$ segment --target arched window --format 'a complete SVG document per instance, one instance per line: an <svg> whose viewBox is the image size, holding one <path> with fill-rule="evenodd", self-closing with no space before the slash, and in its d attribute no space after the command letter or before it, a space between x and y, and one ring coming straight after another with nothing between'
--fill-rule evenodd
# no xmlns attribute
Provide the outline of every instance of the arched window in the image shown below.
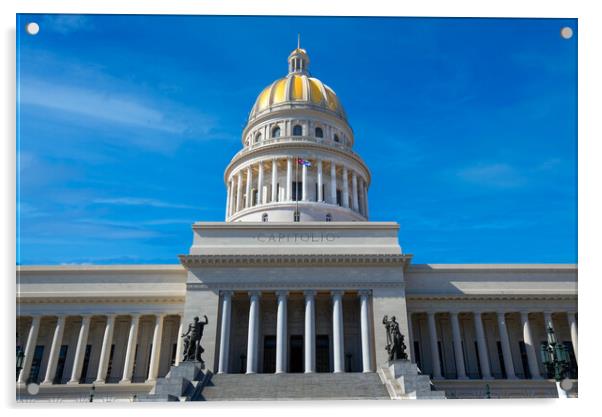
<svg viewBox="0 0 602 417"><path fill-rule="evenodd" d="M262 215L262 222L267 222L268 220L268 215L269 214L265 213L263 214Z"/></svg>
<svg viewBox="0 0 602 417"><path fill-rule="evenodd" d="M315 136L318 138L323 138L323 132L322 128L318 127L315 130Z"/></svg>
<svg viewBox="0 0 602 417"><path fill-rule="evenodd" d="M260 142L262 137L261 133L257 133L256 137L255 135L254 143L258 143Z"/></svg>
<svg viewBox="0 0 602 417"><path fill-rule="evenodd" d="M335 134L334 137L334 142L338 142L336 143L340 142L340 140L337 134Z"/></svg>
<svg viewBox="0 0 602 417"><path fill-rule="evenodd" d="M326 222L331 222L332 220L332 215L329 213L327 213L326 216Z"/></svg>
<svg viewBox="0 0 602 417"><path fill-rule="evenodd" d="M293 128L293 136L302 136L302 126L300 125L295 125Z"/></svg>
<svg viewBox="0 0 602 417"><path fill-rule="evenodd" d="M280 127L277 126L272 129L272 138L276 138L280 137L281 133Z"/></svg>

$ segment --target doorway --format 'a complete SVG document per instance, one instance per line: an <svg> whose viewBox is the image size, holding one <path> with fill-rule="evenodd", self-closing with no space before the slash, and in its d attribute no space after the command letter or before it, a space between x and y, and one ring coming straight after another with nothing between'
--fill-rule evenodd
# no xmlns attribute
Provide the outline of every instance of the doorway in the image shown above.
<svg viewBox="0 0 602 417"><path fill-rule="evenodd" d="M290 335L290 346L289 350L290 354L289 365L289 373L300 373L304 371L303 364L303 335Z"/></svg>
<svg viewBox="0 0 602 417"><path fill-rule="evenodd" d="M276 336L270 335L264 336L263 359L263 373L275 373L276 351Z"/></svg>
<svg viewBox="0 0 602 417"><path fill-rule="evenodd" d="M328 335L317 335L316 340L316 372L330 372L330 368L329 359L330 358L329 351L329 339Z"/></svg>

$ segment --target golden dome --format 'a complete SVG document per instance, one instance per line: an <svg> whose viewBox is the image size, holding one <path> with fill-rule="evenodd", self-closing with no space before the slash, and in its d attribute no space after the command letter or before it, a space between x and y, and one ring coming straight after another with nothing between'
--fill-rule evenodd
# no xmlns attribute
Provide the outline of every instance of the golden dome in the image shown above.
<svg viewBox="0 0 602 417"><path fill-rule="evenodd" d="M289 56L289 74L285 77L277 80L263 90L259 95L250 113L250 120L265 111L275 109L281 106L288 109L292 105L300 105L307 106L332 113L346 121L346 114L335 92L329 87L316 78L308 76L307 70L309 63L309 57L304 49L296 48Z"/></svg>

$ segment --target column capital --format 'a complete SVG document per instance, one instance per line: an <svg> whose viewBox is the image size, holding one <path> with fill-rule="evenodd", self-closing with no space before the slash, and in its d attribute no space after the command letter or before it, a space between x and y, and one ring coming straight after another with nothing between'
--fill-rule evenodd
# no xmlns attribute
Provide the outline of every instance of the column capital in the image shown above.
<svg viewBox="0 0 602 417"><path fill-rule="evenodd" d="M287 290L279 290L275 291L275 293L278 298L285 297L283 298L288 298L289 294L289 291Z"/></svg>
<svg viewBox="0 0 602 417"><path fill-rule="evenodd" d="M305 298L313 298L317 295L317 291L315 290L304 290L303 293Z"/></svg>
<svg viewBox="0 0 602 417"><path fill-rule="evenodd" d="M249 291L248 293L249 297L254 298L261 298L261 291L255 290L253 291Z"/></svg>
<svg viewBox="0 0 602 417"><path fill-rule="evenodd" d="M233 291L231 290L221 290L220 292L222 296L227 296L231 297L233 295Z"/></svg>
<svg viewBox="0 0 602 417"><path fill-rule="evenodd" d="M576 315L576 311L575 311L569 310L571 311L568 311L565 313L569 316L574 316Z"/></svg>
<svg viewBox="0 0 602 417"><path fill-rule="evenodd" d="M138 321L140 319L141 315L141 313L130 313L129 315L133 321Z"/></svg>
<svg viewBox="0 0 602 417"><path fill-rule="evenodd" d="M343 290L332 290L330 293L333 298L340 297L342 297L343 296L345 291Z"/></svg>
<svg viewBox="0 0 602 417"><path fill-rule="evenodd" d="M361 297L366 296L370 296L371 294L371 290L365 289L360 289L362 290L358 290L358 296Z"/></svg>

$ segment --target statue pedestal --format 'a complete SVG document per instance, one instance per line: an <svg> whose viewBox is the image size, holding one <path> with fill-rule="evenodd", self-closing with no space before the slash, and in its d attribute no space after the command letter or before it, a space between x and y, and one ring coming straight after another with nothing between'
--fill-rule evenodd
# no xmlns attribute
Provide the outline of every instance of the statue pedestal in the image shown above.
<svg viewBox="0 0 602 417"><path fill-rule="evenodd" d="M433 391L430 376L421 374L416 364L406 360L390 361L380 367L378 371L382 381L386 386L389 393L392 399L445 399L445 391Z"/></svg>
<svg viewBox="0 0 602 417"><path fill-rule="evenodd" d="M203 363L196 361L186 361L172 367L164 378L158 378L155 387L149 394L138 397L138 401L143 402L183 401L190 400L202 387L208 377L202 370L205 367Z"/></svg>

